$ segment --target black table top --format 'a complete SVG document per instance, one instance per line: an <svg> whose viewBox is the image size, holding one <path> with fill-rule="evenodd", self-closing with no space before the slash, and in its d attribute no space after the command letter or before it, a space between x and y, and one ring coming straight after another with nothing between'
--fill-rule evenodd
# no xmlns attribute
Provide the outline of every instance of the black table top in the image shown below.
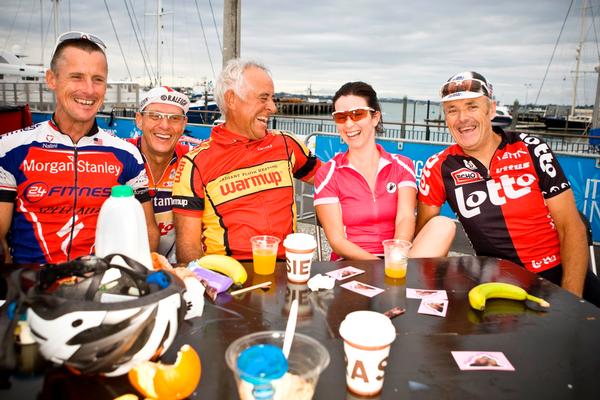
<svg viewBox="0 0 600 400"><path fill-rule="evenodd" d="M237 399L237 392L234 379L224 360L225 350L232 341L246 334L266 330L284 330L291 301L296 298L300 301L297 331L315 338L328 349L332 361L320 376L314 399L334 399L353 398L346 392L343 343L338 334L339 324L349 312L366 309L383 312L395 306L405 307L406 313L391 320L398 333L388 360L381 399L445 399L472 398L503 399L543 398L570 399L598 398L600 391L600 309L574 296L551 283L507 261L491 258L466 256L431 259L410 259L406 280L385 278L382 261L354 261L313 263L312 275L351 265L367 272L352 279L386 289L382 294L368 298L340 287L337 281L334 290L311 292L307 286L287 283L284 263L279 263L274 276L254 276L250 270L246 286L270 280L275 283L266 291L258 289L238 296L220 295L215 304L206 301L203 316L187 322L180 328L175 341L162 360L172 363L181 344L191 344L198 352L202 362L202 378L192 398L217 399ZM74 376L63 368L47 367L32 349L25 349L21 355L21 364L18 370L0 379L0 399L65 398L107 399L126 393L136 393L125 377L114 378ZM533 303L492 299L484 312L472 310L466 294L475 285L489 280L513 283L550 302L551 308L546 312ZM516 371L460 371L450 353L460 351L499 351L505 354ZM420 289L446 289L449 304L446 318L416 313L421 300L406 299L405 287Z"/></svg>

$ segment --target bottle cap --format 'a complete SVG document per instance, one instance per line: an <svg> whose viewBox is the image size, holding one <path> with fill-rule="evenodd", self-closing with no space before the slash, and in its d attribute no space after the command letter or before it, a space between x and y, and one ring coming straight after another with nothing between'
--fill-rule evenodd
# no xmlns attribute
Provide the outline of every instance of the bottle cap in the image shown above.
<svg viewBox="0 0 600 400"><path fill-rule="evenodd" d="M125 185L116 185L111 188L111 196L114 197L132 197L133 195L133 190L131 186Z"/></svg>
<svg viewBox="0 0 600 400"><path fill-rule="evenodd" d="M281 378L288 371L288 364L281 348L268 344L258 344L250 347L241 352L237 361L237 365L242 379L254 385L263 385L273 380Z"/></svg>

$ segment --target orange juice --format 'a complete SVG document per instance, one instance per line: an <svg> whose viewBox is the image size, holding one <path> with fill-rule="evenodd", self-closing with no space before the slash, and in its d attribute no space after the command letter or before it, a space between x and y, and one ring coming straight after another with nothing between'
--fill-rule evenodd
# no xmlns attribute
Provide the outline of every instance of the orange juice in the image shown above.
<svg viewBox="0 0 600 400"><path fill-rule="evenodd" d="M254 273L261 275L269 275L274 273L275 269L276 262L277 248L273 249L263 248L259 248L257 249L253 249L253 255Z"/></svg>
<svg viewBox="0 0 600 400"><path fill-rule="evenodd" d="M406 276L407 264L407 260L406 259L396 262L385 261L385 275L391 278L403 278Z"/></svg>

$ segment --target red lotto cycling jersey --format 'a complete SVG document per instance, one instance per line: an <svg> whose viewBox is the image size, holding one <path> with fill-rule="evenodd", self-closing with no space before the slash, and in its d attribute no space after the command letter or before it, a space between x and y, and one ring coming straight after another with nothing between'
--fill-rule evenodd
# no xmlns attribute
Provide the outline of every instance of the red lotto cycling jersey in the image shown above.
<svg viewBox="0 0 600 400"><path fill-rule="evenodd" d="M8 237L14 263L59 263L93 252L96 224L101 205L110 194L113 185L131 185L136 193L136 198L141 201L149 200L147 189L147 177L141 155L135 146L98 128L95 123L90 131L75 144L68 135L61 133L53 121L48 121L0 137L0 201L15 203L12 222Z"/></svg>
<svg viewBox="0 0 600 400"><path fill-rule="evenodd" d="M560 264L560 244L558 235L545 200L570 189L570 185L549 146L538 138L524 134L506 133L495 127L494 132L502 136L502 140L491 161L489 170L476 159L465 154L458 145L454 145L428 159L422 173L419 185L419 201L432 206L441 207L446 200L457 215L478 255L503 258L519 264L534 272L540 272Z"/></svg>

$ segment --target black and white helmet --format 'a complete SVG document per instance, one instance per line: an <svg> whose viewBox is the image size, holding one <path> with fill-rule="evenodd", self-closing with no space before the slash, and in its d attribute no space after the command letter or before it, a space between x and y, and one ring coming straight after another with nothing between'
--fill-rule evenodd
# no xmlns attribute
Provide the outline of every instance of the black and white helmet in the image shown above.
<svg viewBox="0 0 600 400"><path fill-rule="evenodd" d="M128 257L121 256L131 268L126 268L110 263L114 254L104 258L86 256L67 263L46 266L39 271L36 284L27 293L25 302L28 306L27 320L34 338L39 345L39 350L45 358L87 374L101 373L107 376L122 375L138 364L164 353L172 343L187 310L183 297L185 289L183 282L169 272L163 271L153 272ZM113 278L106 282L105 272L111 270Z"/></svg>

